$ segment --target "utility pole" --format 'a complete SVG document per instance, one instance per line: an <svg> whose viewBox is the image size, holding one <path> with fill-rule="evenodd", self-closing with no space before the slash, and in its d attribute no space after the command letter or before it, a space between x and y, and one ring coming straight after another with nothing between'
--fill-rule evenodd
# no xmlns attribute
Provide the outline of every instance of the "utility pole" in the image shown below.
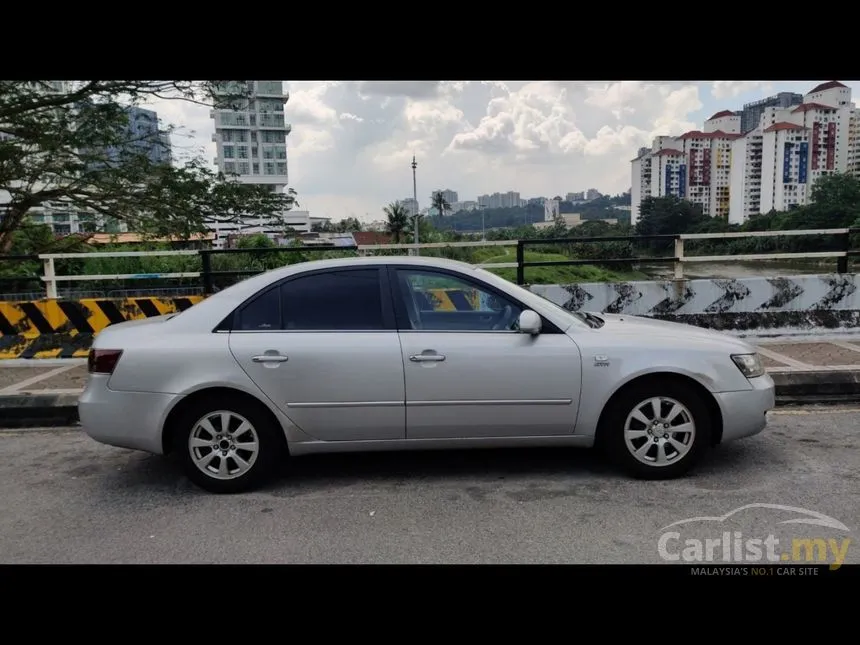
<svg viewBox="0 0 860 645"><path fill-rule="evenodd" d="M417 195L417 187L416 174L417 164L415 156L413 154L413 159L411 165L413 172L413 220L414 240L414 244L419 244L419 217ZM415 255L420 255L420 250L415 247L414 252Z"/></svg>

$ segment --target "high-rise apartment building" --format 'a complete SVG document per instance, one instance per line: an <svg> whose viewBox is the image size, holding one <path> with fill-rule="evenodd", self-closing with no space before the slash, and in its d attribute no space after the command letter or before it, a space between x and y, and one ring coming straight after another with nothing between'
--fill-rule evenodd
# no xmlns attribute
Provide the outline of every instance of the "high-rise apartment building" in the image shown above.
<svg viewBox="0 0 860 645"><path fill-rule="evenodd" d="M284 110L289 97L283 88L283 81L228 81L223 87L224 95L243 95L242 99L237 99L230 105L211 110L210 115L216 125L213 140L216 144L216 157L214 161L219 170L243 183L266 186L274 192L284 192L288 184L287 153L286 139L292 128L285 121ZM212 225L218 240L230 233L245 232L268 232L265 222L249 218L240 223L218 223Z"/></svg>
<svg viewBox="0 0 860 645"><path fill-rule="evenodd" d="M413 216L419 213L419 206L417 201L412 197L402 199L397 202L405 209L409 216Z"/></svg>
<svg viewBox="0 0 860 645"><path fill-rule="evenodd" d="M119 233L128 231L126 223L86 208L77 206L62 197L52 201L44 202L29 210L28 216L31 223L49 226L55 235L62 235L98 232ZM169 138L158 134L158 115L153 111L133 107L128 109L130 118L127 135L133 149L144 150L151 159L170 162L170 145ZM48 95L70 94L76 85L70 81L47 81L39 85L33 84L41 92ZM7 194L0 194L0 218L5 203L10 201L11 196ZM119 158L121 151L117 148L106 150L108 157ZM143 132L152 133L154 128L155 136L144 136ZM41 181L50 181L49 177L43 177ZM14 137L0 137L9 139Z"/></svg>
<svg viewBox="0 0 860 645"><path fill-rule="evenodd" d="M635 224L639 218L641 201L648 196L658 197L672 194L700 205L705 214L725 218L732 223L741 223L753 215L805 205L809 202L812 185L823 175L856 169L858 156L857 108L851 101L851 90L842 83L833 81L817 85L797 103L795 94L785 93L745 106L758 114L758 124L744 133L745 112L721 111L706 120L702 131L692 131L677 137L656 137L650 149L640 149L638 156L632 160L631 222Z"/></svg>
<svg viewBox="0 0 860 645"><path fill-rule="evenodd" d="M441 193L445 201L449 204L453 204L459 201L458 194L457 192L452 190L446 189L438 190L432 192L433 196L439 193Z"/></svg>
<svg viewBox="0 0 860 645"><path fill-rule="evenodd" d="M740 114L741 120L741 132L745 134L758 127L761 116L766 108L772 107L779 108L786 108L798 105L803 102L803 95L798 93L782 92L776 95L757 101L745 104Z"/></svg>
<svg viewBox="0 0 860 645"><path fill-rule="evenodd" d="M848 169L854 177L860 180L860 108L852 108L849 122L849 140L848 163Z"/></svg>
<svg viewBox="0 0 860 645"><path fill-rule="evenodd" d="M465 211L472 211L478 209L478 202L474 200L465 200L450 203L452 208L451 212L454 213Z"/></svg>
<svg viewBox="0 0 860 645"><path fill-rule="evenodd" d="M509 191L505 193L494 193L490 195L482 195L477 198L479 208L509 208L524 206L524 201L520 197L520 192Z"/></svg>
<svg viewBox="0 0 860 645"><path fill-rule="evenodd" d="M125 154L146 156L152 164L170 164L172 160L172 148L169 135L161 129L158 115L156 111L135 106L127 107L128 121L124 135L125 144L121 146L111 146L105 151L107 159L113 162L120 162Z"/></svg>
<svg viewBox="0 0 860 645"><path fill-rule="evenodd" d="M742 190L734 193L729 219L730 223L741 223L752 215L773 210L782 211L809 203L813 186L822 176L850 171L852 145L851 138L852 116L857 107L851 102L851 89L841 83L832 81L817 86L805 95L801 104L785 108L769 107L763 111L758 127L736 143L736 150L752 163L760 161L760 177L756 176L755 167L749 172L743 171L745 179ZM734 175L740 175L740 169L736 169Z"/></svg>

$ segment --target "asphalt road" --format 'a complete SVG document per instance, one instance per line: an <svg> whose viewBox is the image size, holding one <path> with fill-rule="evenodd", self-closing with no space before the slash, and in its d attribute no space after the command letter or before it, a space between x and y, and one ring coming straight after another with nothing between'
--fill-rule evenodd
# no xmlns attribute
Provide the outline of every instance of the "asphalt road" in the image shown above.
<svg viewBox="0 0 860 645"><path fill-rule="evenodd" d="M729 531L740 531L744 540L778 537L777 557L793 537L833 539L837 551L856 538L860 522L860 407L784 410L775 413L765 434L719 448L693 477L667 482L631 481L616 473L591 451L569 449L319 456L296 459L288 472L266 490L241 496L209 496L190 485L167 459L98 445L73 427L0 431L0 563L661 563L657 542L664 532L675 530L682 534L666 542L666 555L680 552L678 537L694 547ZM662 531L661 527L686 518L718 515L755 503L786 505L824 514L848 527L801 524L779 524L785 520L810 517L801 511L760 507L743 509L724 522L696 521ZM725 555L718 545L703 565L754 565L764 563ZM860 545L849 543L844 563L860 563Z"/></svg>

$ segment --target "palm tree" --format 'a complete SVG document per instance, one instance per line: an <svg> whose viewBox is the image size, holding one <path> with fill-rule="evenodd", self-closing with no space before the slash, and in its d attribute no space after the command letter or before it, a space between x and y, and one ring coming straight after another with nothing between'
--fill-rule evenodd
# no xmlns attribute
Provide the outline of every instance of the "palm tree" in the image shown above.
<svg viewBox="0 0 860 645"><path fill-rule="evenodd" d="M384 208L384 212L386 216L386 231L392 235L394 244L399 244L402 236L409 227L409 222L410 214L404 206L398 202L393 202Z"/></svg>
<svg viewBox="0 0 860 645"><path fill-rule="evenodd" d="M444 197L441 191L436 191L431 196L431 206L436 208L440 217L444 217L447 211L453 210L451 206Z"/></svg>

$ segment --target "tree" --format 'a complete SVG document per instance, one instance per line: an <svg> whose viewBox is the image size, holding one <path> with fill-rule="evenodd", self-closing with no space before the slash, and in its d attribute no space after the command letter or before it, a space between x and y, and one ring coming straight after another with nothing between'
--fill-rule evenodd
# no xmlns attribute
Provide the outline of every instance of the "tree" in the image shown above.
<svg viewBox="0 0 860 645"><path fill-rule="evenodd" d="M822 176L814 184L811 191L811 202L807 208L809 221L816 224L815 228L834 228L854 226L860 216L860 180L847 173L840 173Z"/></svg>
<svg viewBox="0 0 860 645"><path fill-rule="evenodd" d="M562 237L566 235L568 231L567 223L563 216L559 213L555 213L553 216L553 224L548 231L551 237Z"/></svg>
<svg viewBox="0 0 860 645"><path fill-rule="evenodd" d="M402 236L410 227L410 214L404 206L398 202L393 202L384 208L384 212L386 216L386 231L392 236L394 244L399 244Z"/></svg>
<svg viewBox="0 0 860 645"><path fill-rule="evenodd" d="M708 220L708 216L704 214L700 205L673 196L653 197L648 196L643 200L640 206L640 218L636 225L636 235L652 235L677 234L689 232L699 225Z"/></svg>
<svg viewBox="0 0 860 645"><path fill-rule="evenodd" d="M441 191L436 191L431 196L431 206L435 207L440 217L444 217L447 212L452 210L452 206L446 200Z"/></svg>
<svg viewBox="0 0 860 645"><path fill-rule="evenodd" d="M135 232L185 237L203 231L209 223L261 218L277 225L280 215L297 203L294 189L280 195L265 187L239 183L235 178L211 171L199 156L176 166L151 160L146 153L148 142L162 142L174 129L156 130L141 137L130 130L128 108L155 98L190 102L215 107L239 107L248 97L248 89L243 83L231 81L132 81L77 81L60 90L47 81L0 81L0 194L9 193L0 218L0 253L9 252L14 232L22 227L32 209L58 202L71 208L95 214L103 220L122 220Z"/></svg>

